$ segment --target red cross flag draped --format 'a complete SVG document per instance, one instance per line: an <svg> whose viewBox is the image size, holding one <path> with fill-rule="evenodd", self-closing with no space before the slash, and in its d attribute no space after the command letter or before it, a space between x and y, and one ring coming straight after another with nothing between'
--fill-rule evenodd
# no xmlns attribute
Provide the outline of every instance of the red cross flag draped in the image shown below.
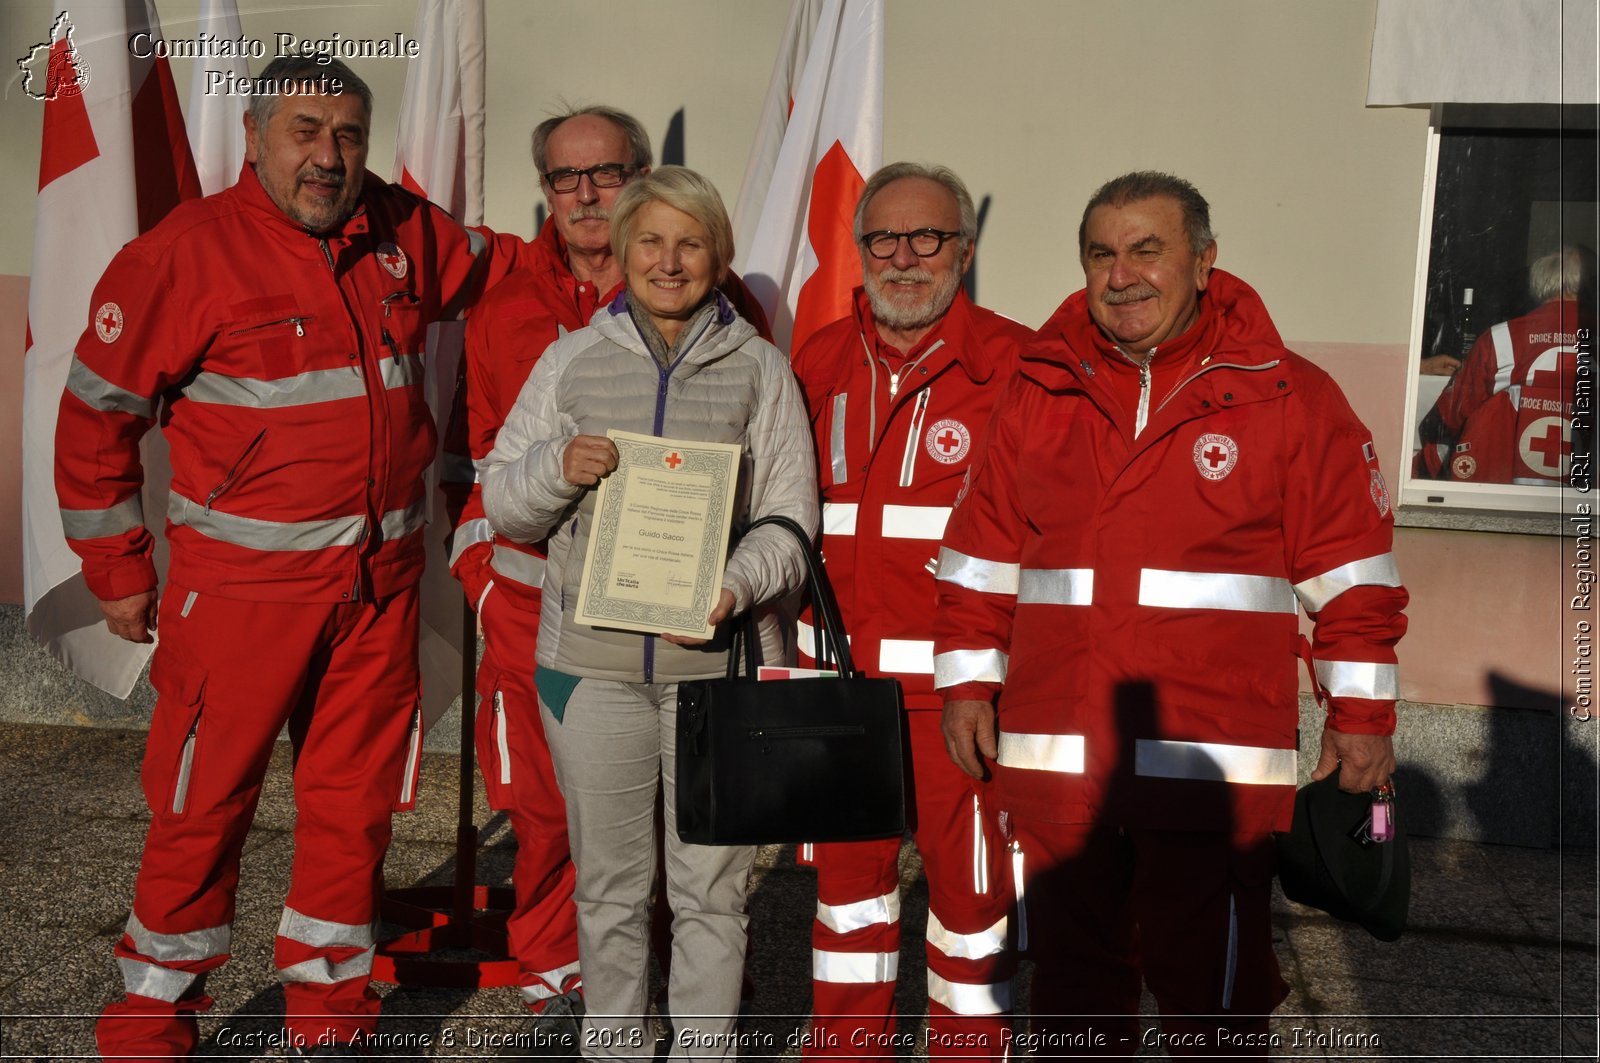
<svg viewBox="0 0 1600 1063"><path fill-rule="evenodd" d="M418 0L414 35L421 53L411 62L402 101L393 179L445 208L466 225L481 224L484 99L484 12L482 0ZM420 639L424 718L430 725L444 712L460 689L464 598L459 586L450 575L445 543L451 528L437 487L440 453L429 470L426 497L428 509L427 560L422 585L422 621ZM429 328L425 393L443 441L464 340L464 325L448 321Z"/></svg>
<svg viewBox="0 0 1600 1063"><path fill-rule="evenodd" d="M115 253L126 242L155 225L179 200L200 194L175 89L166 59L135 57L129 40L142 32L161 40L159 16L150 0L71 0L70 7L57 2L50 23L38 25L38 41L23 65L23 92L44 107L24 372L23 481L24 592L29 630L49 651L84 679L120 697L130 692L152 648L123 641L107 632L101 613L82 580L79 560L66 545L53 485L53 444L58 407L78 337L87 325L92 288ZM164 445L153 432L145 440L144 517L152 528L164 522L167 474Z"/></svg>
<svg viewBox="0 0 1600 1063"><path fill-rule="evenodd" d="M249 97L235 87L251 78L247 57L207 55L194 62L186 113L189 141L203 195L213 195L235 183L243 166L245 144L242 120ZM202 0L194 35L223 40L237 40L244 36L235 0Z"/></svg>
<svg viewBox="0 0 1600 1063"><path fill-rule="evenodd" d="M736 211L736 268L765 307L779 346L792 352L816 329L850 312L850 292L860 281L860 265L852 234L853 211L866 178L882 164L884 3L880 0L794 0Z"/></svg>

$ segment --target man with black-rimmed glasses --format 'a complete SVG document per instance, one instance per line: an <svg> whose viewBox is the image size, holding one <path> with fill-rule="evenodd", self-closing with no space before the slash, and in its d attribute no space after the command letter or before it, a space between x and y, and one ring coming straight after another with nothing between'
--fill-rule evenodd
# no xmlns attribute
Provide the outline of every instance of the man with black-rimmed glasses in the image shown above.
<svg viewBox="0 0 1600 1063"><path fill-rule="evenodd" d="M981 444L979 437L1030 330L970 302L961 281L974 257L977 225L972 199L961 180L946 167L898 162L871 176L857 205L854 230L864 273L851 314L821 329L795 354L794 365L807 397L816 442L823 503L824 551L858 667L900 680L909 717L914 789L913 837L922 855L929 891L927 946L929 1014L925 1047L930 1058L1001 1057L1009 1040L1012 968L1008 915L1011 898L1001 839L986 806L986 784L966 777L944 753L932 656L933 566L946 520ZM891 1059L911 1035L897 1032L893 1005L899 952L899 837L875 841L808 845L819 878L813 934L814 1026L806 1055ZM803 665L815 650L809 617L802 617L799 641Z"/></svg>

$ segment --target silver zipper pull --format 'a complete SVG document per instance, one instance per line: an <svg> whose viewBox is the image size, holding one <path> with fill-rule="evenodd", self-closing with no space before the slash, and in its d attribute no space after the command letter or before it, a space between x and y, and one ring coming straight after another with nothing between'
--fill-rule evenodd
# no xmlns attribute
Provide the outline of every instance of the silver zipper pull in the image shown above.
<svg viewBox="0 0 1600 1063"><path fill-rule="evenodd" d="M293 321L295 328L297 337L305 337L305 331L303 323L306 319L304 318L295 318Z"/></svg>
<svg viewBox="0 0 1600 1063"><path fill-rule="evenodd" d="M890 371L889 395L891 399L895 397L897 393L899 378L898 372Z"/></svg>

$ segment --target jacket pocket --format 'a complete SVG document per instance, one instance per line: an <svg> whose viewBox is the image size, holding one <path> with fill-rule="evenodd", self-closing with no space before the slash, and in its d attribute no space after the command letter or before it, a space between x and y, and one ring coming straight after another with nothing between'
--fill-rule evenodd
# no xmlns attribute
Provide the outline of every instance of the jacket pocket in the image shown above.
<svg viewBox="0 0 1600 1063"><path fill-rule="evenodd" d="M159 694L142 769L142 780L147 802L153 814L170 819L183 819L191 806L192 783L199 769L204 713L205 671L171 650L169 643L157 648L151 672L151 682Z"/></svg>
<svg viewBox="0 0 1600 1063"><path fill-rule="evenodd" d="M215 501L238 484L241 475L260 449L266 433L266 428L260 428L230 464L222 477L208 492L204 501L205 512L209 514Z"/></svg>
<svg viewBox="0 0 1600 1063"><path fill-rule="evenodd" d="M236 326L226 331L226 347L215 354L228 374L264 380L275 380L302 372L307 368L316 337L313 333L316 317L301 310L297 301L289 297L277 296L245 301L229 307L229 312Z"/></svg>

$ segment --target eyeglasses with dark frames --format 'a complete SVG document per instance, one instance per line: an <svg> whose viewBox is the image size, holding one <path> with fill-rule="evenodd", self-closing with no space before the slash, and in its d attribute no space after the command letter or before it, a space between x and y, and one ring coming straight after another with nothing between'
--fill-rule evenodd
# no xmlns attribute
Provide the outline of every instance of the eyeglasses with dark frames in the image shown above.
<svg viewBox="0 0 1600 1063"><path fill-rule="evenodd" d="M541 175L555 193L570 193L576 190L584 177L588 177L593 185L598 188L618 187L636 172L636 167L619 163L606 163L583 169L564 168L546 172Z"/></svg>
<svg viewBox="0 0 1600 1063"><path fill-rule="evenodd" d="M893 257L901 240L905 240L913 253L919 257L929 257L938 254L945 242L961 235L959 231L944 231L931 228L924 228L901 234L891 230L874 231L863 235L860 242L872 257L885 261Z"/></svg>

